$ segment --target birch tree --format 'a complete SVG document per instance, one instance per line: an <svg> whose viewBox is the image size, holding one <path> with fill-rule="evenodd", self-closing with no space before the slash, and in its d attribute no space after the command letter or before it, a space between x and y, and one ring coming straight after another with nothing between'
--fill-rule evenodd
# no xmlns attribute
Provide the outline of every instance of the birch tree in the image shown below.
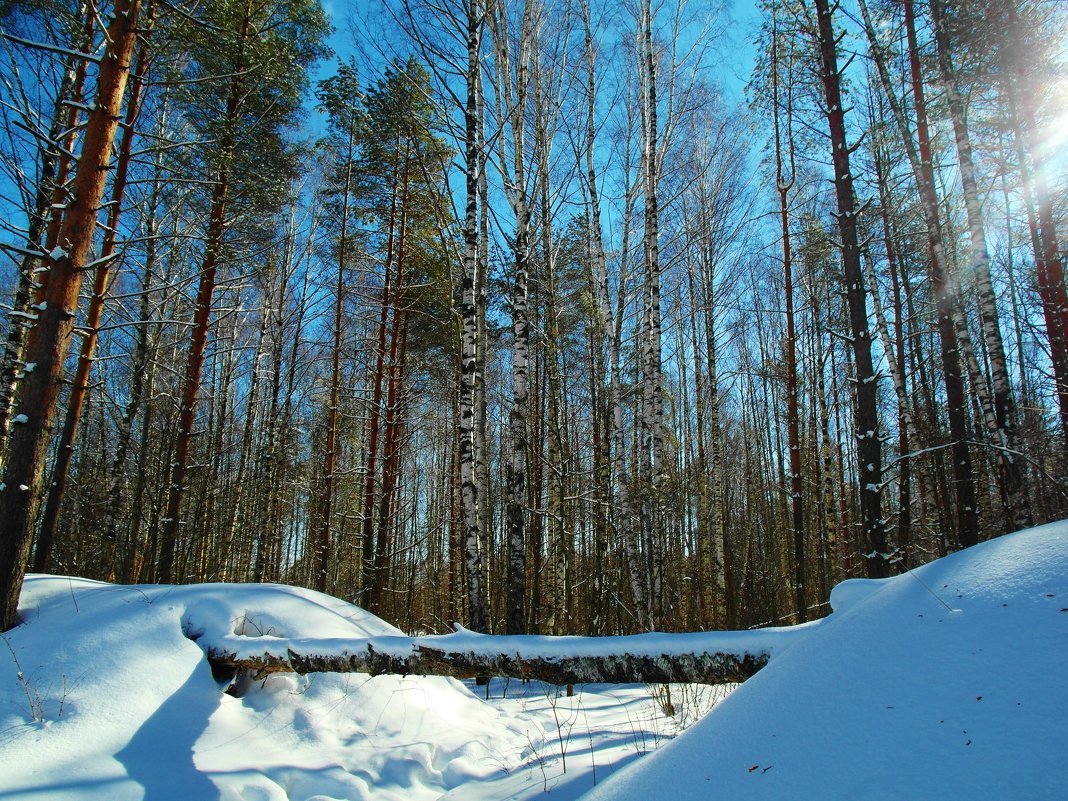
<svg viewBox="0 0 1068 801"><path fill-rule="evenodd" d="M508 415L508 454L506 458L507 524L508 553L506 631L511 634L523 633L526 625L525 596L526 592L528 423L527 414L530 392L529 359L530 339L529 296L531 195L532 191L526 131L528 123L533 61L536 47L535 20L541 10L533 0L524 0L518 10L519 31L512 31L513 21L506 3L493 4L490 18L494 57L494 90L498 130L510 132L510 147L506 146L506 135L499 136L498 164L507 200L515 219L514 232L510 238L513 263L510 304L512 317L511 364L512 395Z"/></svg>

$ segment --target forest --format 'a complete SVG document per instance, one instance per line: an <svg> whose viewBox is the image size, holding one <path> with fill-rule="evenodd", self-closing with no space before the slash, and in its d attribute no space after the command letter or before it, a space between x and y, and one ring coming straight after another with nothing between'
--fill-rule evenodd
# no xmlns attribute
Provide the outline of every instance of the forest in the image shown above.
<svg viewBox="0 0 1068 801"><path fill-rule="evenodd" d="M0 338L0 631L14 627L24 573L55 573L119 583L284 582L344 597L412 634L444 632L453 621L479 632L598 635L782 625L824 616L830 588L845 578L892 576L949 553L1068 513L1068 303L1063 268L1068 220L1066 6L1050 0L762 0L747 31L721 3L678 0L378 0L326 12L318 0L0 0ZM747 71L743 103L723 84L723 65Z"/></svg>

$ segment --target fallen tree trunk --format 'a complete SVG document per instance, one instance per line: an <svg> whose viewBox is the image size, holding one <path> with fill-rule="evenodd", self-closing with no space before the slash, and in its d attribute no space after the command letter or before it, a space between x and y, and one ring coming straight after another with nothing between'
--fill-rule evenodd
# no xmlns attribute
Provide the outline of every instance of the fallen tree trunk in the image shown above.
<svg viewBox="0 0 1068 801"><path fill-rule="evenodd" d="M276 672L355 672L372 674L435 675L455 677L498 676L539 680L558 685L582 683L731 683L744 681L766 665L771 655L793 640L804 629L774 629L737 632L711 632L676 634L655 633L614 637L485 636L461 629L454 634L419 637L383 636L362 639L289 639L227 635L211 640L193 635L205 650L217 680L233 681L239 677L258 679Z"/></svg>

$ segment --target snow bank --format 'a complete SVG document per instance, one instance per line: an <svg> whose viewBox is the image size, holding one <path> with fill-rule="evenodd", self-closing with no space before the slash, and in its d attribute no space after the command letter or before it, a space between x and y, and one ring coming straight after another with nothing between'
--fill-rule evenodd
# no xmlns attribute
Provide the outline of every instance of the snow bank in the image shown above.
<svg viewBox="0 0 1068 801"><path fill-rule="evenodd" d="M15 799L316 799L463 799L469 801L534 798L546 790L564 801L599 783L587 800L749 798L830 799L1063 798L1068 784L1068 684L1062 680L1068 655L1068 523L1007 536L884 582L848 581L834 590L832 617L803 628L759 634L694 636L687 647L768 647L773 660L704 719L663 750L640 756L672 735L646 687L584 687L571 699L555 689L526 684L521 697L486 704L453 679L359 675L274 675L239 700L220 693L201 647L215 636L254 649L298 641L343 642L404 638L398 630L355 606L310 591L271 585L117 586L77 579L31 575L24 588L21 610L25 623L4 636L0 648L0 797ZM565 656L602 642L522 639L507 644ZM473 650L501 645L463 631L454 636ZM669 646L653 637L632 644L653 653ZM624 761L631 764L604 782L605 775Z"/></svg>
<svg viewBox="0 0 1068 801"><path fill-rule="evenodd" d="M1058 523L996 539L901 576L879 582L847 581L831 596L836 612L788 649L673 743L623 770L583 798L587 801L634 801L671 796L672 801L704 799L1063 799L1068 791L1068 684L1064 678L1068 655L1068 524Z"/></svg>
<svg viewBox="0 0 1068 801"><path fill-rule="evenodd" d="M4 635L8 647L0 647L0 797L24 799L325 799L432 799L471 780L490 777L521 763L542 732L478 700L461 683L448 679L321 675L272 677L239 700L222 694L194 637L206 630L224 630L238 637L360 637L397 635L401 632L363 610L321 594L290 587L264 585L116 586L78 579L30 575L19 606L25 623Z"/></svg>

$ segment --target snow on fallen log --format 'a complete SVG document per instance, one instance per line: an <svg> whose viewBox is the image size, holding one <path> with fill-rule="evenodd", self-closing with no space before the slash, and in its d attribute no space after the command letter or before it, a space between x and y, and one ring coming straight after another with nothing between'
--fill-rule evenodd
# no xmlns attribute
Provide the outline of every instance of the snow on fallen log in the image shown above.
<svg viewBox="0 0 1068 801"><path fill-rule="evenodd" d="M454 634L411 637L401 636L378 636L362 639L248 637L232 634L198 638L217 678L228 680L241 673L261 678L273 672L356 672L372 674L435 675L456 677L497 676L539 680L558 685L581 683L692 682L712 684L744 681L766 665L769 659L818 623L801 626L736 632L660 633L603 637L510 635L485 635L458 628Z"/></svg>

